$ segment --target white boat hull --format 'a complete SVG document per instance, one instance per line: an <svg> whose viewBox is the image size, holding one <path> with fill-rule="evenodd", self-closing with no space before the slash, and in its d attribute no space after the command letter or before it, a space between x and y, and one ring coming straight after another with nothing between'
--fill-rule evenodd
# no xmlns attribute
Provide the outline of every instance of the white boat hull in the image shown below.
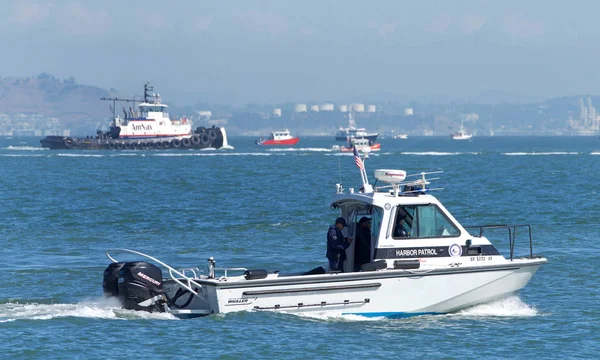
<svg viewBox="0 0 600 360"><path fill-rule="evenodd" d="M215 279L197 280L202 286L202 298L196 296L186 309L170 310L174 315L184 317L240 311L275 311L296 314L322 314L333 316L352 314L368 317L402 317L426 314L441 314L455 311L508 296L517 292L525 286L539 267L545 261L525 260L519 268L518 260L508 266L484 268L457 268L435 271L418 271L390 270L367 272L296 276L292 277L277 277L258 280L246 280L242 277L237 281L230 277L226 283Z"/></svg>

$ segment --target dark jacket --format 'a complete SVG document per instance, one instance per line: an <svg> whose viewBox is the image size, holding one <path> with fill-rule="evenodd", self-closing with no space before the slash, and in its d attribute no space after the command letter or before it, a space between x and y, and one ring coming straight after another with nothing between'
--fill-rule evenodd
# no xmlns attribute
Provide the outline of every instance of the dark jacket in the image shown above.
<svg viewBox="0 0 600 360"><path fill-rule="evenodd" d="M344 237L342 231L333 225L329 227L327 235L327 247L326 258L333 260L345 261L347 258L345 250L350 246L350 242L346 241Z"/></svg>
<svg viewBox="0 0 600 360"><path fill-rule="evenodd" d="M371 236L371 230L367 227L361 226L356 236L355 245L355 254L354 261L355 267L359 267L363 264L370 262Z"/></svg>

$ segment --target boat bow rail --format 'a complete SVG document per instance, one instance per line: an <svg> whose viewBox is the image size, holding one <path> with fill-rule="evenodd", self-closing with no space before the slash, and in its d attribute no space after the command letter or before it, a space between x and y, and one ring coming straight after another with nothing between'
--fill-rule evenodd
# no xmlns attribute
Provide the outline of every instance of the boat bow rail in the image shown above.
<svg viewBox="0 0 600 360"><path fill-rule="evenodd" d="M525 228L528 234L529 240L529 255L528 259L532 259L541 258L541 256L535 255L533 254L532 233L531 226L528 224L511 225L501 224L494 224L492 225L468 226L463 227L466 229L478 229L479 233L476 237L483 237L484 231L487 230L499 229L503 229L507 230L508 235L509 245L510 261L513 261L514 255L514 251L516 240L517 229L521 229Z"/></svg>

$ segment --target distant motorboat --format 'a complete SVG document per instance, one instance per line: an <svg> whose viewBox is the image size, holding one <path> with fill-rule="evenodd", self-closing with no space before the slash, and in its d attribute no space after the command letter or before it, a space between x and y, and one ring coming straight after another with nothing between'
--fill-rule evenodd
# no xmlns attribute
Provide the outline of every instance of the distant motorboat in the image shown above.
<svg viewBox="0 0 600 360"><path fill-rule="evenodd" d="M267 139L260 139L256 140L256 145L296 145L300 139L299 137L293 137L290 132L287 128L286 130L273 132L270 135Z"/></svg>
<svg viewBox="0 0 600 360"><path fill-rule="evenodd" d="M458 132L453 133L451 136L453 140L468 140L472 138L474 136L465 130L463 125L461 121L461 126Z"/></svg>
<svg viewBox="0 0 600 360"><path fill-rule="evenodd" d="M336 134L335 141L348 141L355 138L358 139L366 139L373 142L376 140L379 134L377 133L368 133L365 128L358 128L354 119L353 113L349 111L349 116L348 127L346 128L341 127Z"/></svg>
<svg viewBox="0 0 600 360"><path fill-rule="evenodd" d="M397 134L392 137L395 139L406 139L408 138L408 134Z"/></svg>
<svg viewBox="0 0 600 360"><path fill-rule="evenodd" d="M363 151L361 152L370 151L379 151L381 148L381 144L372 142L367 139L351 139L351 141L345 146L333 145L332 150L334 151L349 152L353 152L355 146L358 151Z"/></svg>

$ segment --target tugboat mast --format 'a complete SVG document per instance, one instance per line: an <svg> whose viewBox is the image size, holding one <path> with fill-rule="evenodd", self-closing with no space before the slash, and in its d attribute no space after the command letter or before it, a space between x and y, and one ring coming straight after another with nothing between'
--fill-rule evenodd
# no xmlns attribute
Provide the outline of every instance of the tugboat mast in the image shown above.
<svg viewBox="0 0 600 360"><path fill-rule="evenodd" d="M110 110L111 110L113 119L116 117L116 102L132 102L133 104L142 102L142 100L132 99L126 99L114 97L111 98L103 97L99 100L107 101L111 101L113 102L112 106L109 106ZM154 90L154 87L149 84L148 82L144 84L144 98L143 102L148 102L148 98L151 96L149 92Z"/></svg>
<svg viewBox="0 0 600 360"><path fill-rule="evenodd" d="M149 92L154 90L154 86L151 86L148 82L144 84L144 102L147 103L150 101L148 100L151 96L154 97L154 95L150 95L150 93Z"/></svg>

